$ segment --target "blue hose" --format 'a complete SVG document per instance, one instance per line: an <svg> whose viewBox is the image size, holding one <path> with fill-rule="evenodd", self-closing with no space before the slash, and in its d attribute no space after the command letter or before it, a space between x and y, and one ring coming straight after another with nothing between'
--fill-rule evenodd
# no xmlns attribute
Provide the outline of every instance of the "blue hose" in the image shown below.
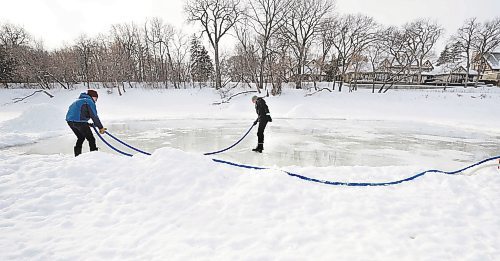
<svg viewBox="0 0 500 261"><path fill-rule="evenodd" d="M95 126L92 126L95 132L100 139L107 145L112 149L121 154L127 156L131 157L134 155L130 154L129 154L118 149L113 146L104 139L100 134Z"/></svg>
<svg viewBox="0 0 500 261"><path fill-rule="evenodd" d="M146 152L129 145L117 138L108 132L106 130L105 133L115 140L127 147L140 153L147 155L151 155L151 153Z"/></svg>
<svg viewBox="0 0 500 261"><path fill-rule="evenodd" d="M410 181L422 176L428 173L440 173L449 175L453 175L482 164L489 161L500 159L500 155L495 157L491 157L476 163L463 168L459 170L449 172L438 170L428 170L417 174L407 178L395 181L390 182L368 183L339 182L322 180L307 177L302 175L289 172L288 171L280 170L290 176L298 178L304 180L312 182L324 184L328 185L345 186L384 186L400 184L404 182ZM216 159L211 159L216 162L229 165L237 167L249 169L264 170L270 170L270 168L239 164L227 161Z"/></svg>
<svg viewBox="0 0 500 261"><path fill-rule="evenodd" d="M252 125L248 130L237 142L230 146L224 149L218 151L212 152L204 153L204 155L212 155L221 153L226 151L232 148L238 144L248 135L255 125L253 123Z"/></svg>

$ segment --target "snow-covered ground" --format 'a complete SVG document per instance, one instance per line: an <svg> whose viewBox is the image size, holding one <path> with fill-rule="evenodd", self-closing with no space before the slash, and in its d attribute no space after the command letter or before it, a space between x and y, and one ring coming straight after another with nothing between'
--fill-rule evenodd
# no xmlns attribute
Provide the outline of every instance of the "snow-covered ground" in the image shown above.
<svg viewBox="0 0 500 261"><path fill-rule="evenodd" d="M458 175L428 174L412 181L388 187L345 187L311 183L286 175L281 169L324 180L351 182L382 182L398 180L432 168L451 170L500 154L500 87L438 90L396 90L383 94L372 94L367 89L352 93L324 92L306 98L303 91L286 89L282 96L266 98L274 120L267 130L265 154L248 152L255 143L255 129L242 144L217 157L247 164L269 166L272 170L249 170L216 163L200 153L220 149L231 144L245 132L256 116L249 94L235 97L228 104L212 105L221 99L212 89L162 90L130 89L122 96L101 91L97 106L101 119L110 132L139 147L153 152L153 156L137 155L131 158L115 154L98 141L101 152L85 153L75 159L71 154L73 135L64 121L67 106L84 90L54 90L52 100L42 92L14 105L11 99L31 94L32 90L0 90L0 249L0 260L284 260L496 260L500 254L500 171L497 162L492 161Z"/></svg>

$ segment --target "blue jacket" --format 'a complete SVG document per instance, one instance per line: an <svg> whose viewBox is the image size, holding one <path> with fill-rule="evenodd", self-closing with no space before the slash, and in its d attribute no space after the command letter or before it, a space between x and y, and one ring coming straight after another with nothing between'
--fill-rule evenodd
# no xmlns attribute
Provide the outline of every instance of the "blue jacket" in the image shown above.
<svg viewBox="0 0 500 261"><path fill-rule="evenodd" d="M94 101L89 95L85 93L81 93L78 99L70 105L68 111L66 115L66 122L88 122L90 118L99 129L104 128L97 114L96 106Z"/></svg>

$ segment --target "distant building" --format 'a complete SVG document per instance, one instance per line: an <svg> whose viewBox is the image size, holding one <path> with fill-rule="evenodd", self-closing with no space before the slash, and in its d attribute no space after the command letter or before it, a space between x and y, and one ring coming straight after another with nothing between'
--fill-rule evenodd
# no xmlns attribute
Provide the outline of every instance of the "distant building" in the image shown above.
<svg viewBox="0 0 500 261"><path fill-rule="evenodd" d="M377 83L381 83L394 80L396 83L405 84L409 84L416 83L414 84L424 83L428 78L428 74L435 68L429 60L428 60L423 63L421 69L422 79L419 83L419 65L415 62L409 66L399 65L386 59L373 69L373 67L366 62L356 65L356 67L351 66L346 73L345 78L346 82L370 83L374 82Z"/></svg>
<svg viewBox="0 0 500 261"><path fill-rule="evenodd" d="M500 86L500 52L492 52L483 56L483 61L485 65L485 66L481 80L490 81Z"/></svg>
<svg viewBox="0 0 500 261"><path fill-rule="evenodd" d="M462 84L466 82L465 80L467 76L467 71L463 65L440 65L442 66L437 66L431 71L426 74L427 78L426 83L433 84ZM475 70L470 69L468 74L468 78L467 82L473 82L477 77L479 73Z"/></svg>
<svg viewBox="0 0 500 261"><path fill-rule="evenodd" d="M301 77L302 81L324 81L326 77L326 75L323 71L322 69L322 65L320 59L314 60L316 59L312 59L306 61L302 68L302 73ZM290 78L291 81L295 81L297 79L298 75L299 74L293 74Z"/></svg>

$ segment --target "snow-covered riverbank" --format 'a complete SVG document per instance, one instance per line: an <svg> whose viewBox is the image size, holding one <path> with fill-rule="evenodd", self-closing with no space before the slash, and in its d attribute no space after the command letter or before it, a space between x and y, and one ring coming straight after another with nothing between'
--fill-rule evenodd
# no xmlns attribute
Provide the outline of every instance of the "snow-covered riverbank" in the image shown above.
<svg viewBox="0 0 500 261"><path fill-rule="evenodd" d="M104 151L84 154L76 158L64 153L22 153L20 145L72 134L64 121L66 109L82 90L53 91L54 98L39 94L20 103L12 104L10 99L30 94L31 90L0 90L0 243L2 260L267 260L493 260L500 255L500 221L500 172L495 161L456 176L429 174L410 182L388 187L343 187L310 183L287 175L277 169L285 169L308 176L326 180L352 182L386 182L408 177L433 166L426 157L417 157L397 166L334 165L328 166L279 166L272 170L249 170L218 164L198 153L179 150L166 143L155 150L152 156L137 155L131 158ZM446 91L394 91L384 94L372 94L365 90L354 93L321 93L306 98L303 91L286 90L282 96L266 98L276 126L287 126L282 122L291 121L307 145L307 130L335 127L339 120L363 123L370 122L370 126L393 133L416 126L420 140L442 138L448 127L461 134L448 139L449 144L466 138L474 142L475 150L464 152L471 161L495 155L494 144L499 144L496 154L500 155L500 92L497 87ZM204 130L222 122L253 121L256 116L249 95L236 97L228 104L216 106L211 103L221 100L214 90L154 90L130 89L124 96L108 95L102 90L97 104L100 117L105 125L118 126L123 122L183 119L184 126ZM373 138L365 126L349 124L342 127L343 131L368 139ZM452 168L467 164L450 157L450 162L438 166ZM294 138L289 132L284 139L270 129L274 139L286 143ZM243 157L272 157L273 144L265 154L247 154ZM402 157L412 157L412 147L405 153L392 149ZM488 139L489 149L481 151L481 141ZM391 150L389 134L382 150ZM313 150L321 144L318 138L309 149ZM244 130L232 129L237 137Z"/></svg>

